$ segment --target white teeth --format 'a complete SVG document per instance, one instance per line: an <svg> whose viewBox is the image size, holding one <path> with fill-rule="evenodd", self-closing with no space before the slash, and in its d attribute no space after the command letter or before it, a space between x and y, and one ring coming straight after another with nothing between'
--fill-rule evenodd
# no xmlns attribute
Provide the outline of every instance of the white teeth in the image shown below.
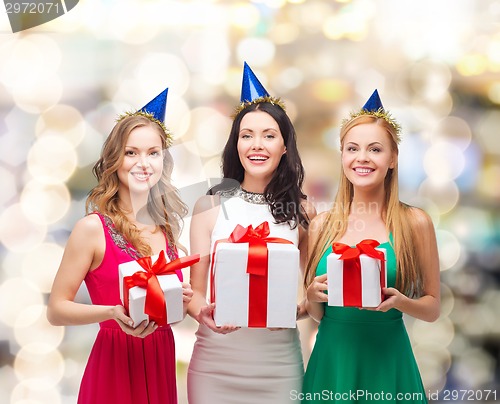
<svg viewBox="0 0 500 404"><path fill-rule="evenodd" d="M132 175L138 179L143 180L148 179L150 176L150 174L136 173L132 173Z"/></svg>
<svg viewBox="0 0 500 404"><path fill-rule="evenodd" d="M255 160L260 161L264 161L268 159L266 157L258 156L253 156L248 158L253 161Z"/></svg>
<svg viewBox="0 0 500 404"><path fill-rule="evenodd" d="M365 174L369 173L373 171L373 169L363 168L356 168L355 170L356 172Z"/></svg>

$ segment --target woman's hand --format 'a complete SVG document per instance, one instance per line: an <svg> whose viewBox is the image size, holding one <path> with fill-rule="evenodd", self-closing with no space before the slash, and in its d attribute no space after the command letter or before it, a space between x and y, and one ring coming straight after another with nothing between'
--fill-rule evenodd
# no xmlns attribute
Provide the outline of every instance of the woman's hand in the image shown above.
<svg viewBox="0 0 500 404"><path fill-rule="evenodd" d="M220 326L220 327L216 326L215 322L213 318L213 312L215 308L215 302L206 306L201 307L200 311L197 317L198 322L205 325L215 333L226 334L233 332L239 329L240 327L233 326L229 325Z"/></svg>
<svg viewBox="0 0 500 404"><path fill-rule="evenodd" d="M192 299L193 295L193 291L190 284L185 282L182 282L182 286L183 304L183 317L185 317L187 313L188 306Z"/></svg>
<svg viewBox="0 0 500 404"><path fill-rule="evenodd" d="M315 277L312 283L308 286L307 291L307 300L311 302L322 303L328 301L328 295L324 291L328 290L327 279L327 274Z"/></svg>
<svg viewBox="0 0 500 404"><path fill-rule="evenodd" d="M125 333L136 337L143 338L153 333L159 326L153 321L149 322L146 319L134 328L133 320L127 316L125 308L120 305L116 305L113 310L113 317L120 327Z"/></svg>
<svg viewBox="0 0 500 404"><path fill-rule="evenodd" d="M402 301L408 298L395 288L389 287L391 288L382 288L382 292L386 297L384 301L380 303L378 307L374 310L379 311L386 312L389 310L394 308L399 310Z"/></svg>

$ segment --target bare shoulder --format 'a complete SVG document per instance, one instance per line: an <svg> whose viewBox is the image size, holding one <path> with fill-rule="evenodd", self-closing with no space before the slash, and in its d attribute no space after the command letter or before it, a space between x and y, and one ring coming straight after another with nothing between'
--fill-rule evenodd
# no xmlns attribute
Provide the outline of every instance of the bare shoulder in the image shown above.
<svg viewBox="0 0 500 404"><path fill-rule="evenodd" d="M216 195L204 195L199 198L195 204L193 211L193 214L197 214L210 211L210 210L215 208L219 206L220 204L220 196Z"/></svg>
<svg viewBox="0 0 500 404"><path fill-rule="evenodd" d="M221 202L219 195L204 195L198 199L195 205L193 210L193 214L191 224L191 232L195 231L196 232L205 230L211 232L216 222L218 215Z"/></svg>
<svg viewBox="0 0 500 404"><path fill-rule="evenodd" d="M314 205L314 204L307 200L303 200L301 203L301 206L304 211L307 215L307 216L311 221L317 214L316 209Z"/></svg>
<svg viewBox="0 0 500 404"><path fill-rule="evenodd" d="M100 219L97 214L90 214L78 220L74 226L73 233L86 237L95 237L101 235L103 231L102 228L102 224Z"/></svg>
<svg viewBox="0 0 500 404"><path fill-rule="evenodd" d="M430 216L423 210L419 208L415 207L410 207L408 211L409 211L409 218L412 223L412 228L416 231L417 235L420 232L425 232L434 231L434 225Z"/></svg>
<svg viewBox="0 0 500 404"><path fill-rule="evenodd" d="M313 239L313 240L317 238L322 230L328 216L328 212L320 212L322 213L316 215L311 221L309 224L308 232L309 234L309 238Z"/></svg>
<svg viewBox="0 0 500 404"><path fill-rule="evenodd" d="M313 225L316 227L322 227L326 220L328 216L328 214L327 210L316 215L311 222L311 225Z"/></svg>

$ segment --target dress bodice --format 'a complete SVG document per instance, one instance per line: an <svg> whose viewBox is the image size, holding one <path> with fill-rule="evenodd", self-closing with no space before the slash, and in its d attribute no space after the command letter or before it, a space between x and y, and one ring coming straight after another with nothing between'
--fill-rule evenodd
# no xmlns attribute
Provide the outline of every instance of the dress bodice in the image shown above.
<svg viewBox="0 0 500 404"><path fill-rule="evenodd" d="M292 242L296 246L298 246L299 238L298 228L291 229L289 223L276 224L269 206L264 199L262 194L257 194L245 191L240 188L223 192L219 194L220 198L220 207L216 223L212 232L211 249L216 241L227 238L238 224L244 227L251 225L255 228L266 220L269 224L270 230L270 237L277 237L286 239Z"/></svg>

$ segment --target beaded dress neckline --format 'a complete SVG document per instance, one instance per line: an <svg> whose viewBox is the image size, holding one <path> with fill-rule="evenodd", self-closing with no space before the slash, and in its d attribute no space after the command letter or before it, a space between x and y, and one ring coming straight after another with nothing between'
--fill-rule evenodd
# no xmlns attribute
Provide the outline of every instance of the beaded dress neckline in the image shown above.
<svg viewBox="0 0 500 404"><path fill-rule="evenodd" d="M268 203L263 193L256 193L248 191L240 187L236 187L228 190L223 190L217 193L222 197L229 198L234 197L238 197L249 203L263 205Z"/></svg>

